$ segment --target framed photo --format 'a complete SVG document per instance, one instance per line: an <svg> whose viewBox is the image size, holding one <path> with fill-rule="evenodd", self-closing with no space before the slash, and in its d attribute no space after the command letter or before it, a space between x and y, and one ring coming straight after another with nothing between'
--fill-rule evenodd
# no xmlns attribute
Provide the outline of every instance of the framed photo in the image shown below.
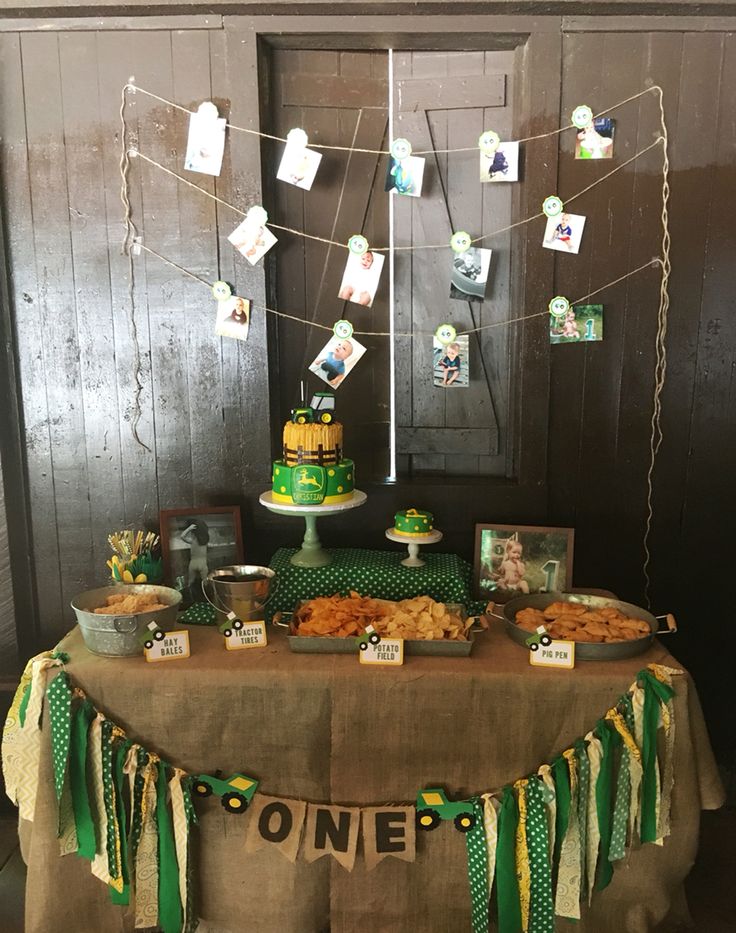
<svg viewBox="0 0 736 933"><path fill-rule="evenodd" d="M160 510L160 534L165 582L182 593L184 607L196 602L205 602L201 583L212 570L235 564L242 564L244 560L240 514L239 506L205 506L198 508Z"/></svg>
<svg viewBox="0 0 736 933"><path fill-rule="evenodd" d="M569 528L476 524L476 533L474 566L476 596L502 603L516 597L536 593L569 591L572 583L573 549L574 530Z"/></svg>

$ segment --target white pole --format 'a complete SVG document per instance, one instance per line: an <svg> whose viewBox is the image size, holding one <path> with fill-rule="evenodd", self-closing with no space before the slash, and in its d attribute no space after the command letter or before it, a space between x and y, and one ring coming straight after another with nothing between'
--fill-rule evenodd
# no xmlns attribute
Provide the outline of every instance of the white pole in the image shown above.
<svg viewBox="0 0 736 933"><path fill-rule="evenodd" d="M395 366L396 362L395 345L394 236L394 208L395 200L393 193L389 193L389 309L390 361L389 434L389 481L396 481L396 385ZM388 49L388 113L389 145L394 140L394 86L393 63L393 49Z"/></svg>

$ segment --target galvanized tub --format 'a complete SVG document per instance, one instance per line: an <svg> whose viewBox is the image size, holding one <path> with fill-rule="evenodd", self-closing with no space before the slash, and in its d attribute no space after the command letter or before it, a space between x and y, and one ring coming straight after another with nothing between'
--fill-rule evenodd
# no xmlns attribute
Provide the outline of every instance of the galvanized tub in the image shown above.
<svg viewBox="0 0 736 933"><path fill-rule="evenodd" d="M298 635L291 619L291 613L284 613L274 617L273 622L276 626L287 629L287 642L291 651L298 653L359 653L359 647L354 637L328 637ZM423 656L437 656L466 657L471 654L474 641L474 629L467 629L467 640L459 641L444 639L429 640L419 639L408 639L404 641L404 651L406 655ZM446 603L448 611L458 614L464 622L467 618L465 607L459 604ZM301 605L308 601L301 601Z"/></svg>
<svg viewBox="0 0 736 933"><path fill-rule="evenodd" d="M75 612L85 644L91 652L104 656L121 657L141 654L142 649L137 636L149 622L154 621L163 631L174 626L182 594L175 589L153 584L125 584L126 594L154 594L159 602L167 604L167 609L131 614L110 615L94 613L94 609L105 605L107 596L121 594L121 585L111 585L83 592L73 599L71 606Z"/></svg>
<svg viewBox="0 0 736 933"><path fill-rule="evenodd" d="M567 602L586 605L592 609L610 607L617 609L626 617L640 619L650 626L650 634L629 641L612 643L575 642L575 658L583 660L615 660L633 657L648 650L656 634L665 634L677 631L676 621L672 615L656 616L636 605L610 598L584 594L545 593L514 598L503 605L503 615L499 615L495 611L487 613L504 621L507 633L513 640L526 647L526 639L530 633L516 625L515 620L516 613L525 608L535 608L541 610L555 602ZM667 627L661 630L658 622L662 619L666 620Z"/></svg>
<svg viewBox="0 0 736 933"><path fill-rule="evenodd" d="M237 618L245 622L262 618L263 609L273 594L271 588L276 572L270 568L256 565L230 565L210 572L202 583L203 592L208 602L223 616L233 613Z"/></svg>

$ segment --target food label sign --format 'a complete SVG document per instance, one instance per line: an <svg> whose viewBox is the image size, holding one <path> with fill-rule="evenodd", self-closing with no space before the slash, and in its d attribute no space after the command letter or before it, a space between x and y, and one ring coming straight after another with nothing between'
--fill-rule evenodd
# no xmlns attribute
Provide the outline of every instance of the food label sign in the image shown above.
<svg viewBox="0 0 736 933"><path fill-rule="evenodd" d="M529 651L530 664L534 666L540 666L570 669L574 668L575 662L575 643L570 641L552 640L551 645L545 646L540 644L536 651Z"/></svg>
<svg viewBox="0 0 736 933"><path fill-rule="evenodd" d="M190 656L189 635L188 631L178 631L176 632L167 632L162 640L155 640L152 648L143 648L147 662L166 661L188 658Z"/></svg>
<svg viewBox="0 0 736 933"><path fill-rule="evenodd" d="M229 637L225 637L225 646L227 650L238 650L246 648L252 648L263 647L267 645L267 638L265 622L261 621L246 622L242 629L234 631Z"/></svg>
<svg viewBox="0 0 736 933"><path fill-rule="evenodd" d="M360 661L361 664L377 665L402 665L404 661L404 640L393 638L382 638L377 644L368 643L365 648L359 651Z"/></svg>

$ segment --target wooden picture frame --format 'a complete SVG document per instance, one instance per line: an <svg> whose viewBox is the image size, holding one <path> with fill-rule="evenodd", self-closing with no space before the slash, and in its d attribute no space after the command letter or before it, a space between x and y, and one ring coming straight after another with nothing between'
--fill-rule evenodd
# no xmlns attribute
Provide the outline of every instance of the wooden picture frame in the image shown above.
<svg viewBox="0 0 736 933"><path fill-rule="evenodd" d="M164 573L164 582L182 592L184 606L205 601L200 581L213 569L234 564L242 564L244 560L240 507L234 506L207 506L160 510L160 536ZM180 536L186 532L186 539Z"/></svg>
<svg viewBox="0 0 736 933"><path fill-rule="evenodd" d="M477 598L503 603L515 597L542 592L568 592L572 585L574 528L493 524L475 524L474 591Z"/></svg>

